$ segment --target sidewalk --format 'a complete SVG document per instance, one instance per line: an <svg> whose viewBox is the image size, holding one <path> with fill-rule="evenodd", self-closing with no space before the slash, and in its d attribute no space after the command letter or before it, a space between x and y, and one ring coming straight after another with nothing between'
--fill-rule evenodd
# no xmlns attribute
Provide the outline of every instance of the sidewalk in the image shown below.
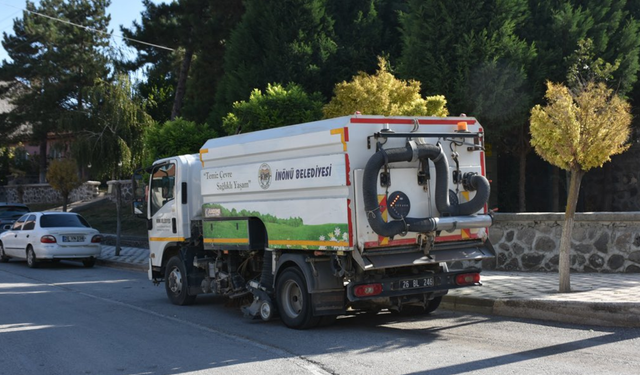
<svg viewBox="0 0 640 375"><path fill-rule="evenodd" d="M138 269L143 271L147 271L149 263L149 251L148 249L133 247L121 246L120 256L116 256L115 253L116 247L114 246L102 244L102 254L98 259L98 264L103 264L103 265L120 267Z"/></svg>
<svg viewBox="0 0 640 375"><path fill-rule="evenodd" d="M557 293L559 282L557 273L543 273L483 271L481 275L483 286L453 290L444 298L441 307L446 309L460 311L520 318L527 318L579 324L630 327L640 327L640 274L610 274L584 273L571 275L572 292L563 294ZM147 271L149 250L135 247L121 247L121 256L115 256L115 246L102 245L102 254L98 261L102 265L131 268Z"/></svg>
<svg viewBox="0 0 640 375"><path fill-rule="evenodd" d="M443 299L442 307L447 309L512 317L537 319L580 324L631 327L640 327L640 274L621 274L575 273L571 274L571 293L558 293L559 277L558 273L482 271L481 277L482 287L453 290Z"/></svg>

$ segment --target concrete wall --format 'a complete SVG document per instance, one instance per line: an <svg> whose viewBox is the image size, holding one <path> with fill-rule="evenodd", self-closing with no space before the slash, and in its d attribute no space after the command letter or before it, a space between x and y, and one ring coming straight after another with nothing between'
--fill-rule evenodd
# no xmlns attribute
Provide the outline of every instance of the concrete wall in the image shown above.
<svg viewBox="0 0 640 375"><path fill-rule="evenodd" d="M3 196L3 201L11 203L22 203L26 204L45 203L61 203L63 199L57 191L52 188L49 184L26 184L22 185L8 185L0 188L4 191L0 196ZM78 188L72 191L69 197L69 202L83 201L92 199L99 195L98 188L101 182L93 181L87 181Z"/></svg>
<svg viewBox="0 0 640 375"><path fill-rule="evenodd" d="M580 213L576 214L572 236L571 269L576 272L615 272L640 273L640 212L608 213ZM564 218L564 213L528 213L518 214L496 213L494 224L489 231L491 241L496 251L496 259L482 261L482 268L487 269L510 271L557 271L558 267L560 237ZM460 268L463 264L453 264L451 268Z"/></svg>

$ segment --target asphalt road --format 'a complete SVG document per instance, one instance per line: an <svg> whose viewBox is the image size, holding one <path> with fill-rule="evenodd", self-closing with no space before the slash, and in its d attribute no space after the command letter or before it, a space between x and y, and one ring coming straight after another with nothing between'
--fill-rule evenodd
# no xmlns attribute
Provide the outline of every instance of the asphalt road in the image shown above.
<svg viewBox="0 0 640 375"><path fill-rule="evenodd" d="M166 299L163 286L154 287L143 272L102 267L87 269L70 262L30 269L22 262L0 263L0 374L191 374L338 374L353 375L386 374L637 374L640 367L640 329L591 327L492 317L439 310L431 316L401 318L388 314L347 316L339 318L333 326L306 331L286 329L277 319L269 323L245 319L237 308L225 305L225 301L211 297L199 298L193 307L172 306Z"/></svg>

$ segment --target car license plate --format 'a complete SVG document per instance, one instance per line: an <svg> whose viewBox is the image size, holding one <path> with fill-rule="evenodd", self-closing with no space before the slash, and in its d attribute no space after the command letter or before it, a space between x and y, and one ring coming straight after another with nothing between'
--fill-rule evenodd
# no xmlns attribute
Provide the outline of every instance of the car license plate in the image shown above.
<svg viewBox="0 0 640 375"><path fill-rule="evenodd" d="M401 280L393 282L392 286L394 290L400 290L421 288L434 286L434 278L430 276L428 277L424 277L420 278L412 279Z"/></svg>
<svg viewBox="0 0 640 375"><path fill-rule="evenodd" d="M80 235L76 235L72 236L62 236L62 241L65 242L84 242L85 238L84 236Z"/></svg>

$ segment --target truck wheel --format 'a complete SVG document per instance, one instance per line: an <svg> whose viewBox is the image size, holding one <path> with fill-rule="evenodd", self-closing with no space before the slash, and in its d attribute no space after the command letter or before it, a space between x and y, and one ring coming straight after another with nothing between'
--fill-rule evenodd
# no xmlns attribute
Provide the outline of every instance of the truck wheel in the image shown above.
<svg viewBox="0 0 640 375"><path fill-rule="evenodd" d="M399 310L389 310L394 314L398 314L402 316L406 316L425 315L429 314L435 311L439 306L442 300L441 296L433 299L429 301L426 307L421 306L407 305L402 307L402 310L398 311Z"/></svg>
<svg viewBox="0 0 640 375"><path fill-rule="evenodd" d="M442 299L442 296L438 297L437 297L429 301L427 306L424 312L425 314L429 314L433 312L438 308L441 303Z"/></svg>
<svg viewBox="0 0 640 375"><path fill-rule="evenodd" d="M269 301L263 301L260 306L259 311L260 316L263 321L269 321L273 318L274 314L274 309L273 304Z"/></svg>
<svg viewBox="0 0 640 375"><path fill-rule="evenodd" d="M276 298L279 312L282 320L285 325L291 328L298 329L307 329L316 326L319 322L321 318L313 316L311 297L310 293L308 293L306 283L300 270L294 267L285 269L278 279L276 285Z"/></svg>
<svg viewBox="0 0 640 375"><path fill-rule="evenodd" d="M165 287L168 298L174 305L192 305L197 297L188 294L188 283L186 269L180 257L174 256L168 261L165 271Z"/></svg>

